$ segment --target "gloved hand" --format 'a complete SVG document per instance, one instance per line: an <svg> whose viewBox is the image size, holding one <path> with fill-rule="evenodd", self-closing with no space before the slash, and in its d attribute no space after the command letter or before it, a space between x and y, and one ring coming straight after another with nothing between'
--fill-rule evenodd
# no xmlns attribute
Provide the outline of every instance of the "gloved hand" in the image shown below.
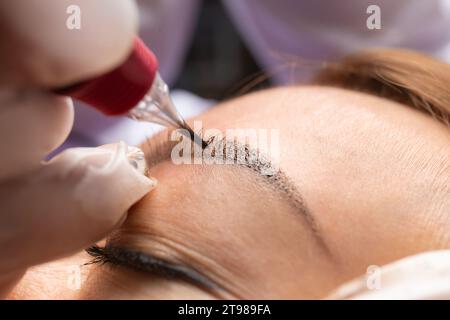
<svg viewBox="0 0 450 320"><path fill-rule="evenodd" d="M112 69L127 57L137 25L137 12L134 2L122 0L17 0L13 1L0 1L0 95L0 294L3 298L30 266L64 256L82 249L103 237L123 220L129 207L147 193L154 185L153 181L141 174L130 165L126 157L127 148L123 143L113 147L69 150L49 162L42 162L48 153L64 141L71 129L73 121L73 108L71 100L51 94L49 89L65 86L103 73ZM74 4L81 8L81 30L70 30L66 27L67 7Z"/></svg>

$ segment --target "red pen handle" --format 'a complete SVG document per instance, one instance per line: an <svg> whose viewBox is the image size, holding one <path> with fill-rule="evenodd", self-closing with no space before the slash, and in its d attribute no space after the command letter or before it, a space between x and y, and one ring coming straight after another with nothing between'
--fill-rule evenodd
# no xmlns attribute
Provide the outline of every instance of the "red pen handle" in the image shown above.
<svg viewBox="0 0 450 320"><path fill-rule="evenodd" d="M55 91L56 93L68 96L86 103L107 115L117 115L126 113L137 105L149 91L152 86L154 80L158 69L158 62L155 56L146 46L140 38L135 37L132 51L127 59L119 66L113 70L99 77L82 82L73 86Z"/></svg>

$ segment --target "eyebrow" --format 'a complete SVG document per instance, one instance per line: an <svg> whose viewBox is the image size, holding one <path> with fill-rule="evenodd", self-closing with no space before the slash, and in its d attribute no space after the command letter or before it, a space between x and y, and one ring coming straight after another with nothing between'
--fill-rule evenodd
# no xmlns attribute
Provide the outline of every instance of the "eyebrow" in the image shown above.
<svg viewBox="0 0 450 320"><path fill-rule="evenodd" d="M309 209L297 187L292 181L281 169L273 170L274 174L266 174L273 165L269 159L260 153L258 149L253 148L247 144L243 144L233 141L229 141L225 138L221 139L216 139L212 136L207 142L208 146L217 147L222 145L223 149L223 154L227 154L226 144L232 144L235 149L232 165L239 167L248 169L257 174L257 176L276 192L288 200L290 204L304 219L318 243L329 256L330 250L321 233L312 213ZM154 137L147 139L143 146L147 164L150 169L161 162L170 160L172 149L180 141L172 141L169 139L170 131L165 131ZM244 155L238 159L238 155ZM196 156L191 153L191 157ZM196 147L193 142L192 146Z"/></svg>

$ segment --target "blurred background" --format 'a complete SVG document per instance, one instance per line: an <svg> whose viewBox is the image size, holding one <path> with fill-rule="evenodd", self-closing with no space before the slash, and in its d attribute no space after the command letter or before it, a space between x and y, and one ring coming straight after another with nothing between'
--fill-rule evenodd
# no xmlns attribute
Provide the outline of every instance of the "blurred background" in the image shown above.
<svg viewBox="0 0 450 320"><path fill-rule="evenodd" d="M172 87L179 89L183 89L208 99L221 100L237 95L245 85L256 79L265 78L262 70L253 57L230 18L221 1L217 0L202 1L195 28L194 35L183 63L182 72ZM260 83L250 86L249 91L270 86L268 79L261 79Z"/></svg>
<svg viewBox="0 0 450 320"><path fill-rule="evenodd" d="M297 84L303 82L325 63L367 48L380 47L407 48L427 53L450 62L450 0L247 0L136 0L139 12L139 35L158 57L160 73L171 89L171 94L176 106L185 118L194 117L223 100L275 85ZM64 146L94 146L122 140L135 146L162 129L158 126L135 122L127 118L109 118L82 104L77 102L74 128L70 138Z"/></svg>
<svg viewBox="0 0 450 320"><path fill-rule="evenodd" d="M219 100L238 94L242 88L246 90L264 88L270 85L269 81L263 81L264 76L274 76L274 82L281 84L303 80L314 71L310 67L368 47L404 47L426 52L450 61L450 0L339 0L138 0L141 26L141 36L158 56L161 64L161 73L172 88L182 89L204 98ZM380 28L370 28L367 24L375 21L370 18L377 8ZM253 80L260 83L255 86L245 86ZM290 70L291 75L286 75L289 68L299 70Z"/></svg>

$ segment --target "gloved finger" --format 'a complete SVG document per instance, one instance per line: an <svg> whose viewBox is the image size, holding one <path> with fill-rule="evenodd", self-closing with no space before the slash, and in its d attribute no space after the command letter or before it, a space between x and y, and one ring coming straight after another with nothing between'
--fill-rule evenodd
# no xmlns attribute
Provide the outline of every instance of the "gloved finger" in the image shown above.
<svg viewBox="0 0 450 320"><path fill-rule="evenodd" d="M0 85L9 84L31 85L48 88L58 87L74 83L110 70L126 58L131 48L133 36L137 29L137 10L133 0L16 0L12 1L0 1L0 69ZM80 29L71 29L66 25L73 15L78 16L76 7L80 9Z"/></svg>
<svg viewBox="0 0 450 320"><path fill-rule="evenodd" d="M61 144L69 134L73 123L73 106L70 99L36 91L15 89L17 90L0 90L0 148L2 156L0 158L0 180L10 177L38 168L40 163L49 152Z"/></svg>
<svg viewBox="0 0 450 320"><path fill-rule="evenodd" d="M19 273L30 266L61 257L78 251L103 238L124 220L127 210L156 185L155 180L149 179L131 165L127 157L127 146L121 142L112 152L110 148L91 148L69 149L34 173L25 175L9 181L3 181L0 186L0 201L2 208L0 215L0 251L2 258L0 262L0 274L6 275L10 274L16 282ZM10 277L2 277L0 288L10 287L12 281ZM137 161L145 161L143 156Z"/></svg>

